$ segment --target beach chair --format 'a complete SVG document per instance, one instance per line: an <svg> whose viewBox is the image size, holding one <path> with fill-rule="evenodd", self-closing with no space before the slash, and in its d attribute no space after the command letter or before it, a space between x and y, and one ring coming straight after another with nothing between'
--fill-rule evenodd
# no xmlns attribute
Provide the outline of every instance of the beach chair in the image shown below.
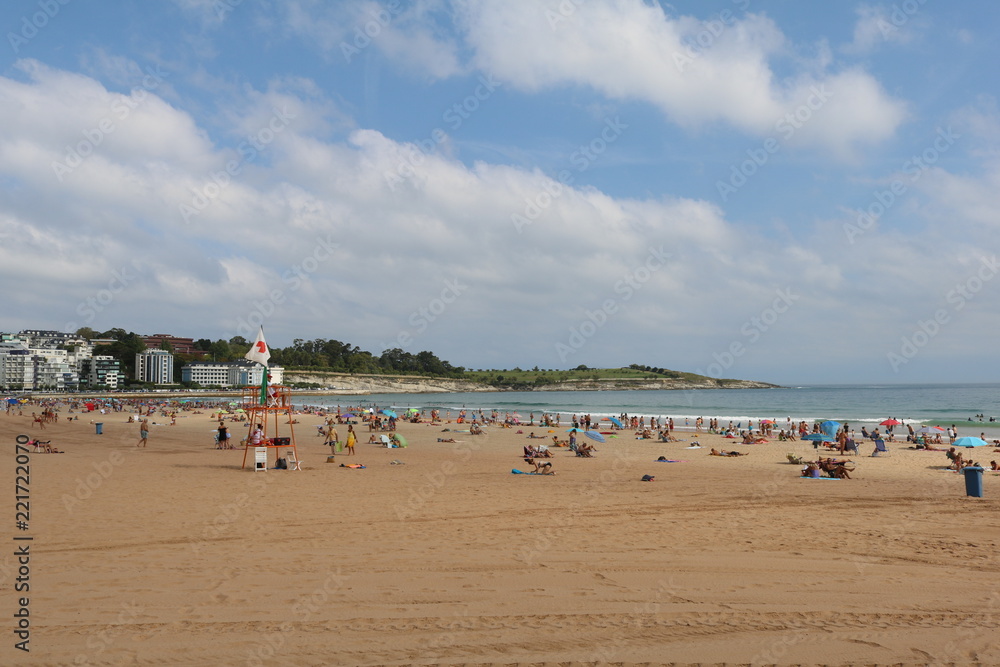
<svg viewBox="0 0 1000 667"><path fill-rule="evenodd" d="M886 448L884 440L880 439L875 439L875 449L872 454L872 458L873 457L879 456L884 453L884 454L889 455L890 453L888 449Z"/></svg>
<svg viewBox="0 0 1000 667"><path fill-rule="evenodd" d="M254 447L254 471L267 471L268 450L266 447Z"/></svg>
<svg viewBox="0 0 1000 667"><path fill-rule="evenodd" d="M845 448L845 453L853 451L857 455L861 455L857 443L852 439L848 439Z"/></svg>
<svg viewBox="0 0 1000 667"><path fill-rule="evenodd" d="M388 435L380 435L380 441L383 446L387 448L393 448L394 446Z"/></svg>
<svg viewBox="0 0 1000 667"><path fill-rule="evenodd" d="M287 450L285 459L288 470L302 470L301 466L302 462L296 458L294 450Z"/></svg>

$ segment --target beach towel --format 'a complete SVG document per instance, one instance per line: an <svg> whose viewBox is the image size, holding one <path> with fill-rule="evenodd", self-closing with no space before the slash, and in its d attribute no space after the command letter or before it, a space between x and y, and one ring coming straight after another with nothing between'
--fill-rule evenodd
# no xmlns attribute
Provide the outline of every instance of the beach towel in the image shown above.
<svg viewBox="0 0 1000 667"><path fill-rule="evenodd" d="M678 463L683 462L688 462L686 461L681 460L663 459L658 459L654 462Z"/></svg>
<svg viewBox="0 0 1000 667"><path fill-rule="evenodd" d="M521 471L515 468L511 470L512 475L513 474L528 475L537 475L538 473L532 471L528 472ZM539 476L543 476L545 475L541 475Z"/></svg>
<svg viewBox="0 0 1000 667"><path fill-rule="evenodd" d="M354 469L364 469L367 467L361 464L340 464L340 467L342 467Z"/></svg>
<svg viewBox="0 0 1000 667"><path fill-rule="evenodd" d="M800 475L799 479L810 480L837 480L840 478L830 477L801 477Z"/></svg>

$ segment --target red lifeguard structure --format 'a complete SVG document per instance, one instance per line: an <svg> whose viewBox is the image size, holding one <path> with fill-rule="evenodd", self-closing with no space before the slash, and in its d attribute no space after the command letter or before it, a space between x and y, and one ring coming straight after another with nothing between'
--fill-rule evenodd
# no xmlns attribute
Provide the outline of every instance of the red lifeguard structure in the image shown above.
<svg viewBox="0 0 1000 667"><path fill-rule="evenodd" d="M294 456L294 461L299 461L293 427L294 422L290 388L283 385L267 385L266 390L262 391L261 387L256 386L244 387L242 405L249 421L249 432L246 440L242 469L246 466L247 454L255 447L265 447L276 450L276 458L280 457L280 450L291 450ZM260 445L254 445L251 441L250 435L258 424L262 426L263 436ZM287 432L283 427L287 426Z"/></svg>

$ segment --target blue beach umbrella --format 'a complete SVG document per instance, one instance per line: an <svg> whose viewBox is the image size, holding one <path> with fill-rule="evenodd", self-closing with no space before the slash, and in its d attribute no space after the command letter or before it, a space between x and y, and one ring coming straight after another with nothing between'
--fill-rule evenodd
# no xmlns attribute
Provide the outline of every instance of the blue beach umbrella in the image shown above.
<svg viewBox="0 0 1000 667"><path fill-rule="evenodd" d="M606 440L604 436L600 432L596 431L584 431L584 435L589 438L598 442L604 443Z"/></svg>
<svg viewBox="0 0 1000 667"><path fill-rule="evenodd" d="M571 429L567 429L566 432L584 432L583 429L577 428L569 428Z"/></svg>
<svg viewBox="0 0 1000 667"><path fill-rule="evenodd" d="M624 427L622 423L619 419L610 416L609 420L620 429Z"/></svg>
<svg viewBox="0 0 1000 667"><path fill-rule="evenodd" d="M835 436L837 432L841 425L840 423L831 420L827 420L820 424L821 431L827 435L831 436Z"/></svg>
<svg viewBox="0 0 1000 667"><path fill-rule="evenodd" d="M397 413L392 410L388 409L383 409L385 410L380 411L385 415L392 418L397 418Z"/></svg>
<svg viewBox="0 0 1000 667"><path fill-rule="evenodd" d="M978 437L964 436L966 437L961 437L955 440L954 445L956 447L977 447L989 445L985 441Z"/></svg>
<svg viewBox="0 0 1000 667"><path fill-rule="evenodd" d="M831 436L827 435L823 433L812 433L805 436L800 439L807 440L817 442L831 442L835 439Z"/></svg>

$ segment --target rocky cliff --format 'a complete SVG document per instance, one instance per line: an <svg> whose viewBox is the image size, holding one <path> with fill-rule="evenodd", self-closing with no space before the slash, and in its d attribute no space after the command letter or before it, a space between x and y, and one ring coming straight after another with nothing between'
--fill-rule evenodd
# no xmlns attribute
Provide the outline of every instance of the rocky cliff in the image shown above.
<svg viewBox="0 0 1000 667"><path fill-rule="evenodd" d="M311 383L320 385L342 394L476 392L503 391L508 389L459 380L418 376L400 376L386 375L382 376L296 371L286 371L283 379L288 383ZM778 385L752 381L703 379L699 380L664 379L653 379L576 380L547 384L542 386L518 387L517 390L554 391L615 390L656 390L773 388Z"/></svg>

